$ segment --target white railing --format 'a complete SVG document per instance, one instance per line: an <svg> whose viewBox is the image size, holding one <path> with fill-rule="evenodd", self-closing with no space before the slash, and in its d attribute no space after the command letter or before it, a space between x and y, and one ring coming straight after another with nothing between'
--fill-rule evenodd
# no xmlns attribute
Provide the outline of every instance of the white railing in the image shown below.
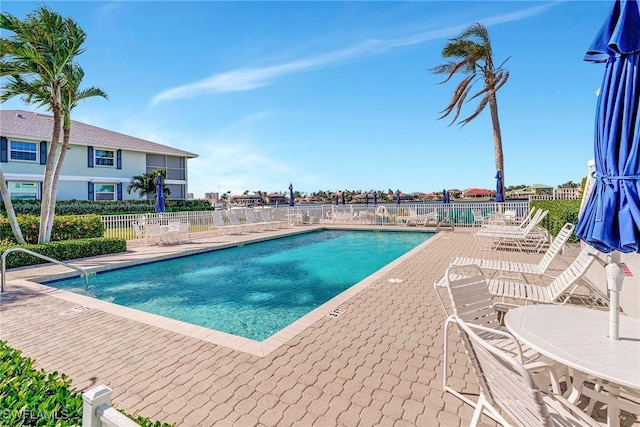
<svg viewBox="0 0 640 427"><path fill-rule="evenodd" d="M83 404L82 427L139 427L138 424L111 406L112 391L108 386L101 385L89 390L83 394Z"/></svg>
<svg viewBox="0 0 640 427"><path fill-rule="evenodd" d="M493 202L454 202L447 205L440 203L409 203L397 205L390 203L373 205L357 204L336 205L320 204L297 205L293 207L283 206L269 208L274 221L278 221L287 226L313 224L365 224L383 226L406 224L402 217L434 216L437 223L447 218L452 218L456 227L469 227L478 226L473 217L472 210L478 210L485 217L497 212L514 211L516 219L524 218L529 214L529 201L508 201L500 204ZM128 241L128 245L143 245L149 242L141 232L147 224L167 225L176 222L188 224L188 239L213 235L219 232L213 222L212 211L186 211L181 212L111 215L101 217L105 230L105 236L122 238ZM232 209L240 221L246 223L246 208Z"/></svg>

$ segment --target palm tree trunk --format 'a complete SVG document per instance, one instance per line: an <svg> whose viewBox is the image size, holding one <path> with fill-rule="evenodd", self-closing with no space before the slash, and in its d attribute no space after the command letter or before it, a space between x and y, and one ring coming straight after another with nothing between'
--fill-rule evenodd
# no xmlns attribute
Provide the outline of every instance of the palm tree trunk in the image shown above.
<svg viewBox="0 0 640 427"><path fill-rule="evenodd" d="M491 116L493 132L494 146L494 153L495 159L496 171L501 171L503 179L503 186L505 181L504 176L505 176L502 143L501 132L498 114L498 110L497 99L495 93L492 93L489 97L489 104Z"/></svg>
<svg viewBox="0 0 640 427"><path fill-rule="evenodd" d="M49 241L46 237L46 232L51 210L51 201L54 196L52 192L53 175L61 150L61 145L59 141L60 137L61 123L61 109L59 105L52 105L53 117L53 129L51 146L48 154L44 172L40 219L40 225L38 243L45 243Z"/></svg>
<svg viewBox="0 0 640 427"><path fill-rule="evenodd" d="M25 243L15 212L13 205L11 200L9 191L5 181L3 172L0 168L0 193L2 196L7 214L13 234L18 244L25 244Z"/></svg>
<svg viewBox="0 0 640 427"><path fill-rule="evenodd" d="M70 136L70 129L66 124L63 128L63 140L61 150L53 174L51 190L51 194L49 216L47 220L46 241L50 241L55 214L55 209L57 200L56 195L60 172L68 148Z"/></svg>

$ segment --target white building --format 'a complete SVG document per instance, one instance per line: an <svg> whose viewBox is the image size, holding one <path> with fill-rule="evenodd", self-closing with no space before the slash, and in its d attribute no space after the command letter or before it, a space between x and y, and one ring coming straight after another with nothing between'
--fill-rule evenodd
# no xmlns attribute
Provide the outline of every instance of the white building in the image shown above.
<svg viewBox="0 0 640 427"><path fill-rule="evenodd" d="M169 199L186 199L188 193L187 160L198 156L189 152L78 122L72 120L69 147L62 167L58 183L57 199L62 200L76 199L81 200L115 200L140 199L136 192L129 194L125 191L133 176L140 175L155 169L166 169L166 185L171 191ZM53 130L53 115L17 110L0 110L0 164L13 199L41 199L44 168Z"/></svg>

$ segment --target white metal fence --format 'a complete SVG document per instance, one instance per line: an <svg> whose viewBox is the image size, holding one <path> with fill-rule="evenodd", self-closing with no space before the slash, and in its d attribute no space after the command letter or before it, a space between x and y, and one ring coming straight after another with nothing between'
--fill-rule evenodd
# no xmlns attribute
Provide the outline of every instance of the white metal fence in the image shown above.
<svg viewBox="0 0 640 427"><path fill-rule="evenodd" d="M486 217L494 213L510 211L515 213L515 219L526 217L529 211L529 203L525 201L509 201L501 204L493 202L455 202L448 204L437 203L389 204L372 204L320 205L316 204L300 205L293 207L283 206L265 209L269 211L273 220L287 226L310 224L367 224L383 226L394 225L420 225L406 220L411 218L433 217L436 223L450 218L456 227L468 227L477 226L472 210ZM142 245L148 243L144 233L145 227L153 223L162 226L174 223L188 224L188 237L193 238L215 234L220 231L214 222L212 211L187 211L181 212L111 215L101 217L105 230L105 237L115 237L127 240L129 245ZM247 223L246 208L232 210L242 222ZM256 208L254 212L259 212L262 208ZM255 215L261 220L263 215Z"/></svg>

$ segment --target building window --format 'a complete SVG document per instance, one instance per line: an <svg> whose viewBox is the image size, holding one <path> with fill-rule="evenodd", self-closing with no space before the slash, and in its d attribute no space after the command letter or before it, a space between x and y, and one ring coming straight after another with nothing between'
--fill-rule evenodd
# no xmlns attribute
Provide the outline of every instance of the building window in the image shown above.
<svg viewBox="0 0 640 427"><path fill-rule="evenodd" d="M96 166L109 167L115 167L115 151L109 150L95 149L94 153L95 163Z"/></svg>
<svg viewBox="0 0 640 427"><path fill-rule="evenodd" d="M186 159L183 157L170 156L154 154L147 154L146 163L146 171L148 172L157 169L162 169L166 171L166 180L186 180ZM173 194L169 197L173 198Z"/></svg>
<svg viewBox="0 0 640 427"><path fill-rule="evenodd" d="M94 186L95 196L95 200L116 200L116 184L100 184L96 183Z"/></svg>
<svg viewBox="0 0 640 427"><path fill-rule="evenodd" d="M37 162L38 160L38 144L33 142L15 141L10 141L10 160L14 161Z"/></svg>
<svg viewBox="0 0 640 427"><path fill-rule="evenodd" d="M12 200L34 200L38 199L39 188L39 184L36 182L9 182L8 187Z"/></svg>

